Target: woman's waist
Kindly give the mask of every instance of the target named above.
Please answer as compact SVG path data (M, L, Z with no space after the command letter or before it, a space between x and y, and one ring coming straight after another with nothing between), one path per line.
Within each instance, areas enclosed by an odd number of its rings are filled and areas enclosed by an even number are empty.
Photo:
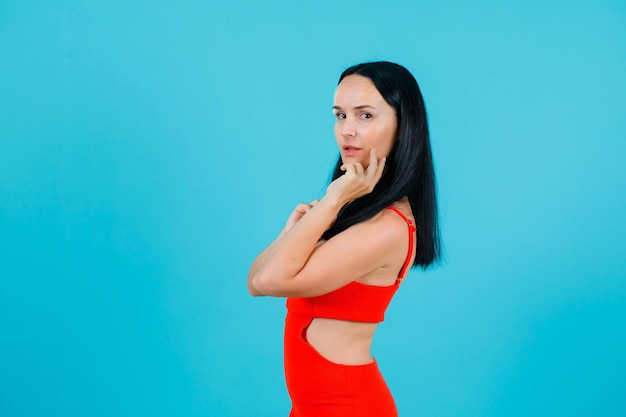
M286 355L290 345L299 351L296 346L303 342L324 358L336 364L355 365L361 365L373 362L373 358L370 352L377 324L325 318L316 318L293 314L288 314L285 329Z
M341 346L342 349L348 351L365 351L369 352L378 323L370 323L344 320L329 318L313 318L306 329L306 340L311 344L315 346L327 345L328 346Z

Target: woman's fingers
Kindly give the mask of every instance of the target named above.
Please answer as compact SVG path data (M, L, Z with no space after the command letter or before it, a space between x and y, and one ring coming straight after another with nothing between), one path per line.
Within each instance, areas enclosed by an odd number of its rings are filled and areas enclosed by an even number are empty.
M362 165L363 164L357 163L353 165L358 176L362 176L365 175L365 171Z
M375 149L372 149L370 153L370 163L366 171L366 175L372 183L372 188L380 179L384 171L384 167L386 162L386 157L384 157L379 159L377 158Z
M381 158L377 166L375 172L374 177L375 185L380 180L383 174L385 165L386 163L386 157L382 157L384 158Z
M306 214L309 210L317 204L318 200L315 200L310 203L301 203L299 206L300 210L304 213Z
M373 186L379 181L382 176L386 159L384 157L379 160L376 155L375 149L370 150L370 158L368 167L366 169L359 163L349 163L341 166L341 170L348 174L353 174L362 182L369 183L373 182Z
M371 149L370 154L370 160L368 168L368 174L370 174L370 172L375 173L378 163L378 161L376 157L376 151L375 149Z
M385 168L386 158L377 158L376 152L373 148L370 152L368 168L364 168L361 163L348 163L344 164L339 168L345 173L330 184L328 190L339 195L341 199L348 202L367 194L371 193L381 178Z
M309 203L300 203L297 207L298 210L304 213L308 212L309 210L317 204L318 200L315 200Z

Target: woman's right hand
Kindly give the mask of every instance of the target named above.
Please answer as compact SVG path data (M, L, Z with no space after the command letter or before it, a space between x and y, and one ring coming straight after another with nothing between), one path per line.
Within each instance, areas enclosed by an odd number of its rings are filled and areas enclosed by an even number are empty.
M379 160L376 156L375 148L370 151L370 159L369 166L365 170L361 163L351 163L342 165L340 169L346 173L339 177L328 186L325 198L332 198L341 206L372 192L375 186L382 176L386 160L385 156Z
M288 232L308 211L318 203L318 200L315 200L309 203L299 203L289 217L285 226L281 234L282 235Z

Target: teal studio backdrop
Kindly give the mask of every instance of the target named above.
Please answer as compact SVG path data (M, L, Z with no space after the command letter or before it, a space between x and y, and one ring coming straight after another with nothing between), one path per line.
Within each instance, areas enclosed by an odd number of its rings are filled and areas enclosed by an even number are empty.
M353 64L371 60L392 60L407 66L419 81L428 109L438 178L445 263L427 272L413 270L400 290L378 332L373 351L404 417L626 416L626 167L626 4L622 1L387 1L125 1L113 0L4 1L0 2L0 416L247 416L286 416L290 406L282 375L282 330L285 300L248 297L245 283L248 267L258 252L276 236L295 204L321 197L337 154L333 134L332 98L340 71Z

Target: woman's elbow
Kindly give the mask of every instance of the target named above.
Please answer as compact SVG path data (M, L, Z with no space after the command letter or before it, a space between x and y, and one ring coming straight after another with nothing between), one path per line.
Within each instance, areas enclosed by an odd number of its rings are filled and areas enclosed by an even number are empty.
M273 277L263 272L259 272L252 277L251 282L251 286L248 288L255 291L257 294L253 294L251 290L251 295L255 296L256 295L282 296L282 289L277 280Z
M254 287L252 285L248 284L248 289L249 295L253 296L254 297L266 295L259 291Z
M256 274L254 275L249 275L248 277L247 284L247 288L250 295L254 297L266 295L264 293L259 290L255 284L255 278Z

